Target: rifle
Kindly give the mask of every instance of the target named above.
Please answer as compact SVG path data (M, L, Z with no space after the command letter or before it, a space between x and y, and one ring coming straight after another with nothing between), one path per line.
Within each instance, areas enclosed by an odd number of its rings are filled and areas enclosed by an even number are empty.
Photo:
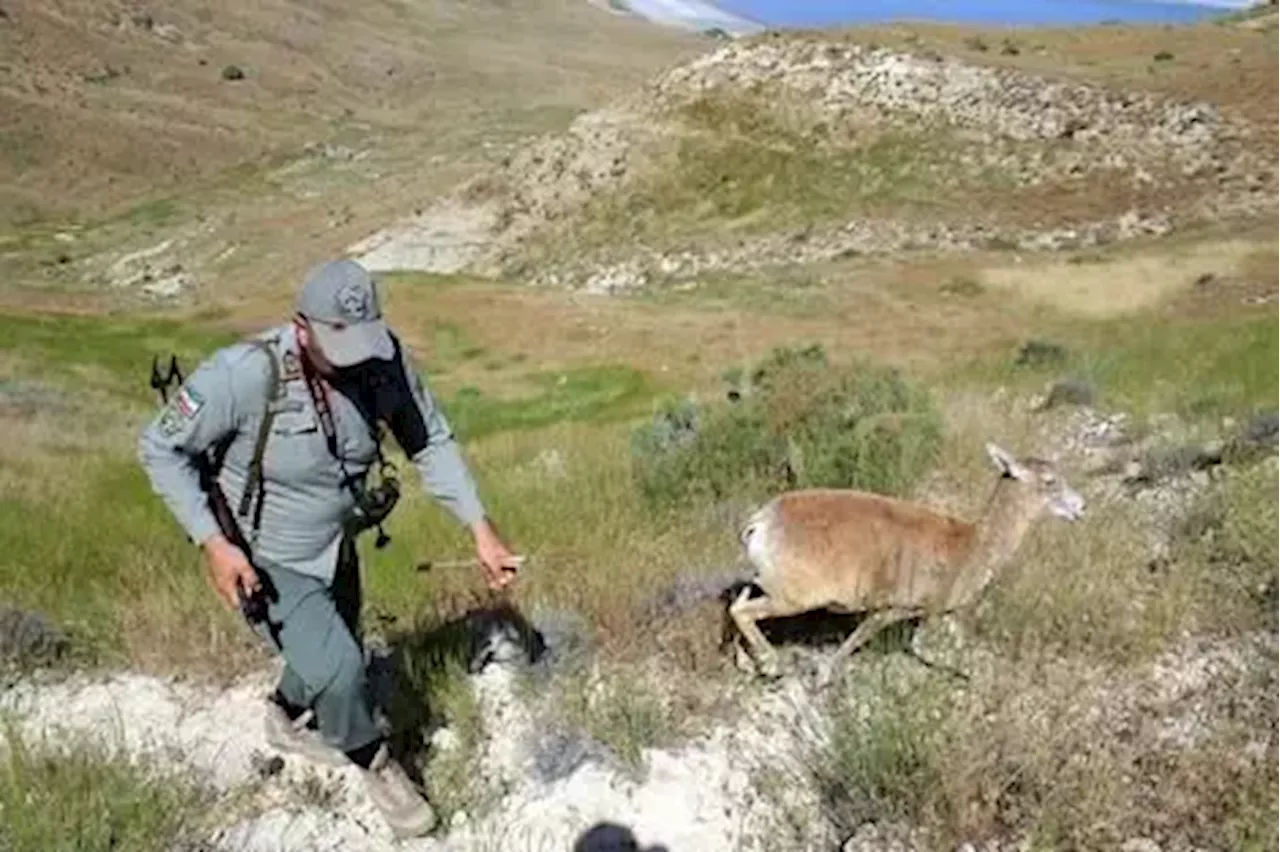
M247 541L243 535L217 479L217 470L227 447L225 443L216 447L213 456L208 450L192 455L192 462L198 473L201 489L205 492L208 504L223 535L240 549L248 558L251 552ZM149 386L159 394L162 405L168 405L170 391L182 385L184 378L175 353L173 353L165 373L160 372L158 355L153 357ZM259 595L246 596L237 584L237 592L242 613L251 623L267 621L266 600Z

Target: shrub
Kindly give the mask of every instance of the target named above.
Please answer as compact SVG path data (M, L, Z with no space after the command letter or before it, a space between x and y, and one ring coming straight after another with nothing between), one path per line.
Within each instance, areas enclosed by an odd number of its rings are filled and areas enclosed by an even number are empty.
M677 505L696 498L718 500L735 497L755 497L786 487L855 487L888 494L903 494L933 461L942 436L941 418L927 392L908 383L897 371L863 362L840 366L831 364L821 346L779 350L744 376L730 376L729 401L701 408L688 401L669 405L633 435L633 464L639 487L651 505Z
M945 786L948 728L954 721L942 691L926 680L909 685L888 677L878 683L874 698L845 695L836 701L829 741L812 770L823 801L825 817L846 837L865 823L912 822L926 817L938 804Z

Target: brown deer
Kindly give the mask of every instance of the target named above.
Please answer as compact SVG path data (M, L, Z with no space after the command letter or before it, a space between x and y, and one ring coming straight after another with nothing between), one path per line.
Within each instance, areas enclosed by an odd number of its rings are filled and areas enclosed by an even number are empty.
M828 685L840 664L881 630L895 622L951 612L972 605L1013 557L1029 528L1046 512L1072 523L1081 518L1085 500L1069 487L1050 462L1034 458L1018 459L990 442L985 450L1000 473L982 516L974 523L952 518L923 505L867 492L844 489L813 489L784 492L758 509L744 526L740 538L755 573L752 582L764 595L752 598L749 583L727 611L748 647L761 675L779 676L778 655L763 635L756 622L822 609L840 613L866 613L865 617L819 671L818 688Z

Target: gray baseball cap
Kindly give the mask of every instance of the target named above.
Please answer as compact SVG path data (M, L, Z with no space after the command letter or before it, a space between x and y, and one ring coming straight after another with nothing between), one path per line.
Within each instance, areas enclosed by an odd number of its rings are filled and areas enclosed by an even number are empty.
M326 359L336 366L349 366L375 358L389 361L394 355L394 346L387 326L383 320L374 280L366 269L352 259L320 263L308 272L297 298L296 311L310 322L315 338Z

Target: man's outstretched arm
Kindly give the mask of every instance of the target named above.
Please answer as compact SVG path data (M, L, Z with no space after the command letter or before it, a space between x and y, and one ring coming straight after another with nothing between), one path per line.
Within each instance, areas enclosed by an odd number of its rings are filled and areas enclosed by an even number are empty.
M475 540L478 555L492 587L505 586L520 561L509 552L487 515L475 482L448 421L433 395L411 363L408 350L401 344L399 377L401 382L399 397L389 414L389 424L397 441L419 471L424 490L454 515L458 521L469 528Z

